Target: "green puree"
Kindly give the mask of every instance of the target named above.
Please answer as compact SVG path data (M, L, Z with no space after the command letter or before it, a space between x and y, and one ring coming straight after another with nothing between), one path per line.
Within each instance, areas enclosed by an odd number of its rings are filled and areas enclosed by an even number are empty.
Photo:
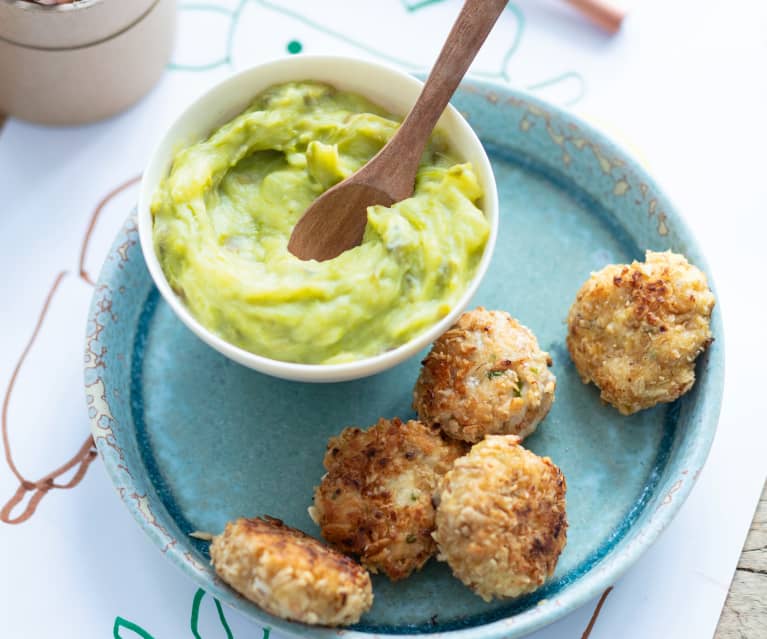
M177 153L169 175L159 186L152 202L155 250L170 285L201 323L228 341L251 352L279 360L321 364L345 362L371 356L401 345L447 314L464 291L477 266L489 234L489 224L476 204L483 193L471 164L458 164L437 132L424 152L413 197L389 207L370 207L363 244L325 262L301 261L286 250L291 230L309 204L326 189L351 174L375 154L395 132L399 121L362 97L309 81L274 86L258 96L249 109L213 133L209 138Z

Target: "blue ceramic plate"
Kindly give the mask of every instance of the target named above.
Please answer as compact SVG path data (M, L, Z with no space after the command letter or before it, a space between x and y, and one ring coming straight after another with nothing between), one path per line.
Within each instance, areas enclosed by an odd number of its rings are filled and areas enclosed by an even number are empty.
M487 605L452 577L446 565L432 560L418 575L398 584L374 577L375 605L346 636L368 634L449 633L451 637L515 638L557 619L605 589L639 557L680 508L704 462L716 428L723 384L723 341L718 309L714 314L713 331L718 341L699 359L695 387L679 401L626 417L600 402L595 387L582 385L565 349L566 315L577 290L590 272L611 263L643 259L644 249L673 249L707 272L704 258L672 205L638 164L608 140L571 115L524 94L480 82L466 82L453 99L487 146L496 174L501 202L500 233L494 259L474 303L508 311L535 332L543 348L552 353L558 384L554 408L525 446L556 461L568 479L569 539L553 579L533 595ZM219 582L208 562L207 545L187 536L193 530L220 532L228 519L267 513L318 537L319 532L306 513L321 474L326 439L348 425L370 426L381 416L412 417L411 390L418 373L420 356L369 379L326 386L276 380L235 364L202 343L182 325L159 296L144 265L133 217L119 235L101 273L87 328L85 383L94 436L101 456L128 509L162 552L203 588L258 621L297 636L331 637L336 630L311 628L270 617Z

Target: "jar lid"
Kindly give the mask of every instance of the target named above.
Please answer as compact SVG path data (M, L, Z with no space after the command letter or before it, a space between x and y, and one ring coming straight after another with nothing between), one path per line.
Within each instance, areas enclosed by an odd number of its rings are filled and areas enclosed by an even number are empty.
M115 36L137 22L156 4L157 0L77 0L71 3L52 5L43 5L23 0L0 0L0 38L18 45L44 49L67 49L90 45Z

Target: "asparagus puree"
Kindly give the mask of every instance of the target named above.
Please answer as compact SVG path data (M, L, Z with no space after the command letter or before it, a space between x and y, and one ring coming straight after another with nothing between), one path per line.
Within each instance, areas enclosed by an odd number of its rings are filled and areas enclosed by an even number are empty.
M363 97L314 82L298 82L273 87L260 94L246 111L202 141L176 153L169 175L158 187L152 202L154 248L169 284L199 321L222 338L248 351L278 360L322 364L346 362L372 356L401 345L446 315L472 278L489 235L489 224L477 204L483 194L472 166L452 157L443 137L435 132L423 155L413 196L390 207L370 206L363 244L325 262L301 261L286 250L291 230L309 204L328 188L357 170L389 140L400 122Z

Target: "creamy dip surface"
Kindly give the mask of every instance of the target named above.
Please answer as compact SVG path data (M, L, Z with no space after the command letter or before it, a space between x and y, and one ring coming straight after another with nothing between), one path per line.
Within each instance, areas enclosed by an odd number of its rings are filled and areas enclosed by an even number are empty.
M277 85L261 93L247 110L200 142L177 152L168 176L157 188L152 204L154 248L169 284L199 322L229 342L254 353L278 360L316 364L334 364L372 356L403 344L446 315L465 290L476 270L491 229L478 204L483 194L472 165L456 161L439 132L433 135L421 161L413 196L390 207L370 206L363 244L325 262L301 261L286 250L291 230L313 199L358 169L389 140L400 121L361 96L309 81Z

